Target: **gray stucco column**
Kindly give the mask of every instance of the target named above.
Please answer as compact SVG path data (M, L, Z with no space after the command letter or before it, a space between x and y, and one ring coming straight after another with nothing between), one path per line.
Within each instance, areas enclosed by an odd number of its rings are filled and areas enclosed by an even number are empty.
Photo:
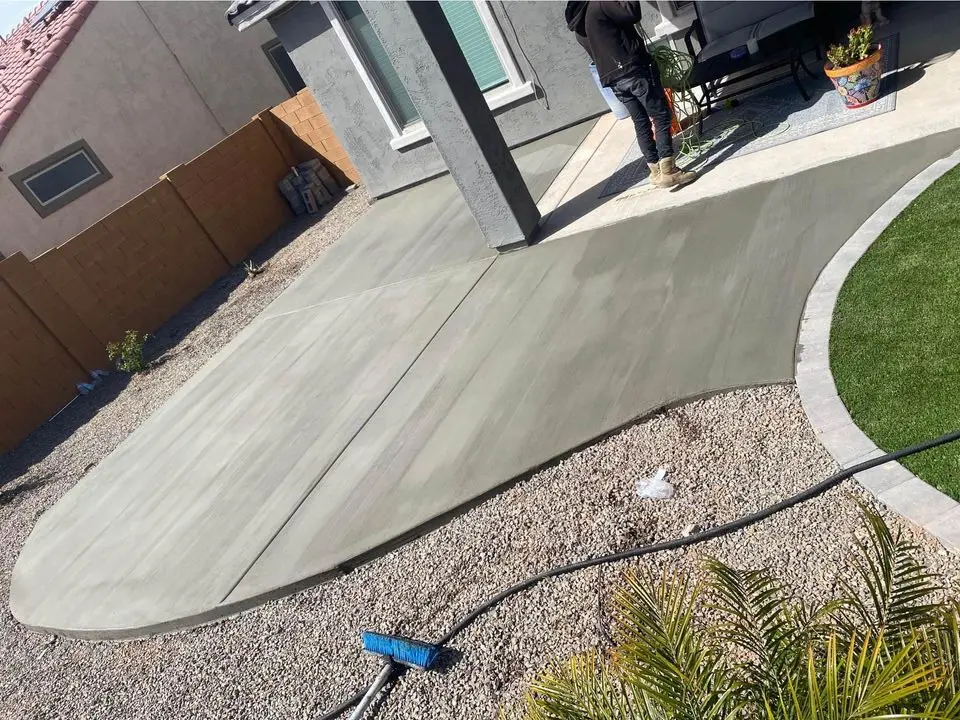
M489 246L500 249L526 244L536 228L540 215L491 112L441 9L437 2L364 2L362 6L459 189L462 193Z

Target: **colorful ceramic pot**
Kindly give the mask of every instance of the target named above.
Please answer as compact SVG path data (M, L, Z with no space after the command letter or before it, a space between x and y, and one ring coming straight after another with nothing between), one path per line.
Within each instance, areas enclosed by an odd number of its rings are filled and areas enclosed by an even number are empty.
M882 48L878 45L875 51L867 58L851 66L837 68L828 62L824 67L825 73L831 80L842 99L846 108L851 109L862 107L878 100L883 72L882 53Z

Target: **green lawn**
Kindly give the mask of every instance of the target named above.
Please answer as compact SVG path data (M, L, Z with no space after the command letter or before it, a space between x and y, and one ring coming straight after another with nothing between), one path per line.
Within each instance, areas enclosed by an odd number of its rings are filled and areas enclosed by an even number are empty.
M839 393L858 426L887 452L960 427L960 166L942 177L894 220L853 269L840 292L833 320L830 342L831 367ZM913 473L960 501L960 445L955 443L908 458L903 462Z

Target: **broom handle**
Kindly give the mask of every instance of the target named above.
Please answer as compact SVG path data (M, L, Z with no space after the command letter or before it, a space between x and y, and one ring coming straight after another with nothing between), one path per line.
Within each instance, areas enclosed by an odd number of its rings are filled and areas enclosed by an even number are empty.
M350 720L361 720L366 711L382 688L386 685L393 671L393 663L389 660L385 661L382 669L376 679L363 697L350 717Z

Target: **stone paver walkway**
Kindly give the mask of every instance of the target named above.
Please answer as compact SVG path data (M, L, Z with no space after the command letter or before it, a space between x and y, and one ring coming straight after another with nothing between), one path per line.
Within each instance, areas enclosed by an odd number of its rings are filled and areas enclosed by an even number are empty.
M730 387L787 380L793 376L796 334L805 300L820 270L858 226L910 177L960 144L958 131L882 150L498 257L487 251L448 179L440 179L381 202L272 306L38 522L12 574L11 609L28 626L95 638L140 635L220 617L339 572L517 476L668 402ZM586 132L561 134L518 152L520 165L548 182Z
M883 451L857 427L839 396L830 370L829 341L834 311L838 295L851 270L892 221L941 176L960 164L960 150L947 157L936 161L894 193L842 246L820 274L806 302L798 338L796 381L805 412L819 439L840 465L847 467L882 455ZM923 527L947 546L960 552L960 503L923 481L897 462L891 462L857 474L856 479L885 505Z

